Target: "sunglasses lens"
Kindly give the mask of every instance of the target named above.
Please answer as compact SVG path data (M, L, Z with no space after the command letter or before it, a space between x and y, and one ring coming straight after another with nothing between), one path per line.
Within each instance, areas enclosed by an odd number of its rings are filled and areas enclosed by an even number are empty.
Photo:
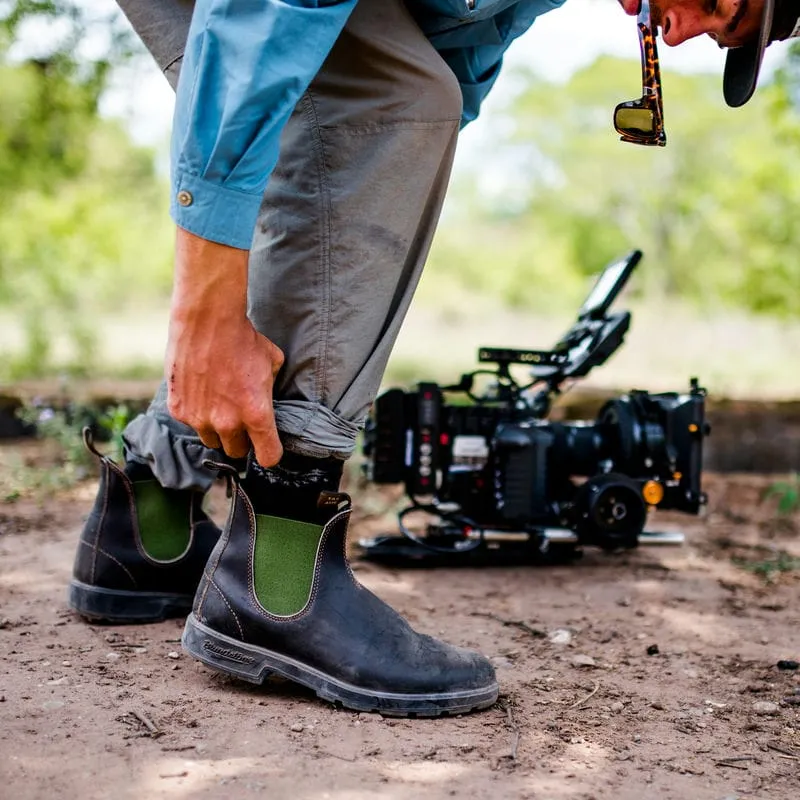
M615 128L620 134L633 138L655 135L656 130L656 116L653 110L645 107L630 107L624 104L615 108L614 121Z

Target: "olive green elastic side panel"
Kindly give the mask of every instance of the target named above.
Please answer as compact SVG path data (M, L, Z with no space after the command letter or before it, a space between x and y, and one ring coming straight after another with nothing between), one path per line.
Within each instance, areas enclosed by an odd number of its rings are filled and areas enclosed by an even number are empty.
M312 586L317 549L323 528L319 525L263 515L257 515L253 571L254 589L259 602L266 611L277 616L289 616L302 610L308 602Z
M191 493L164 490L156 480L133 482L136 508L142 545L147 555L155 561L171 561L182 555L187 549L190 539L190 513Z

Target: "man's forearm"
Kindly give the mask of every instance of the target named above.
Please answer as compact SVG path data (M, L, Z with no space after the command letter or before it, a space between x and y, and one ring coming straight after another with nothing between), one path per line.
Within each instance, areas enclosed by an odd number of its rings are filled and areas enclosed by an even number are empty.
M177 231L173 290L171 306L171 317L184 322L205 316L245 319L247 304L247 273L249 252L203 239L179 227Z
M282 450L274 421L272 393L274 379L283 364L283 355L279 348L255 330L247 317L247 287L248 251L205 240L179 228L177 233L175 271L165 369L168 391L168 409L174 417L194 428L206 447L223 449L231 458L245 457L252 446L260 463L267 467L279 461Z

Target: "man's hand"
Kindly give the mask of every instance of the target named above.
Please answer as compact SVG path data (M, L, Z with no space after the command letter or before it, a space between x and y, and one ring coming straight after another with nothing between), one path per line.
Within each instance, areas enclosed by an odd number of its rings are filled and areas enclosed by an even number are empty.
M168 409L174 417L194 428L205 445L212 448L222 447L229 457L245 458L252 442L258 462L264 466L274 465L281 457L282 449L275 426L272 399L273 381L283 362L282 351L255 330L246 316L248 251L232 248L202 239L180 228L177 235L175 271L165 368L168 390Z

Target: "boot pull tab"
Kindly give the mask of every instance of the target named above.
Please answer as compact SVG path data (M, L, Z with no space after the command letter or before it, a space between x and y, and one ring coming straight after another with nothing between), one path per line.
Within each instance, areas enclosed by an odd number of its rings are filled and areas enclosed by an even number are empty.
M317 505L320 510L337 513L344 510L350 506L351 502L350 496L347 493L333 492L322 490L319 495Z
M90 452L102 461L106 458L100 451L98 451L94 444L94 435L90 426L84 426L82 429L82 434L83 442L87 450Z
M240 484L240 475L238 470L231 465L224 462L220 462L209 459L205 459L202 463L204 468L216 472L226 480L226 496L231 499L233 492L233 486Z

